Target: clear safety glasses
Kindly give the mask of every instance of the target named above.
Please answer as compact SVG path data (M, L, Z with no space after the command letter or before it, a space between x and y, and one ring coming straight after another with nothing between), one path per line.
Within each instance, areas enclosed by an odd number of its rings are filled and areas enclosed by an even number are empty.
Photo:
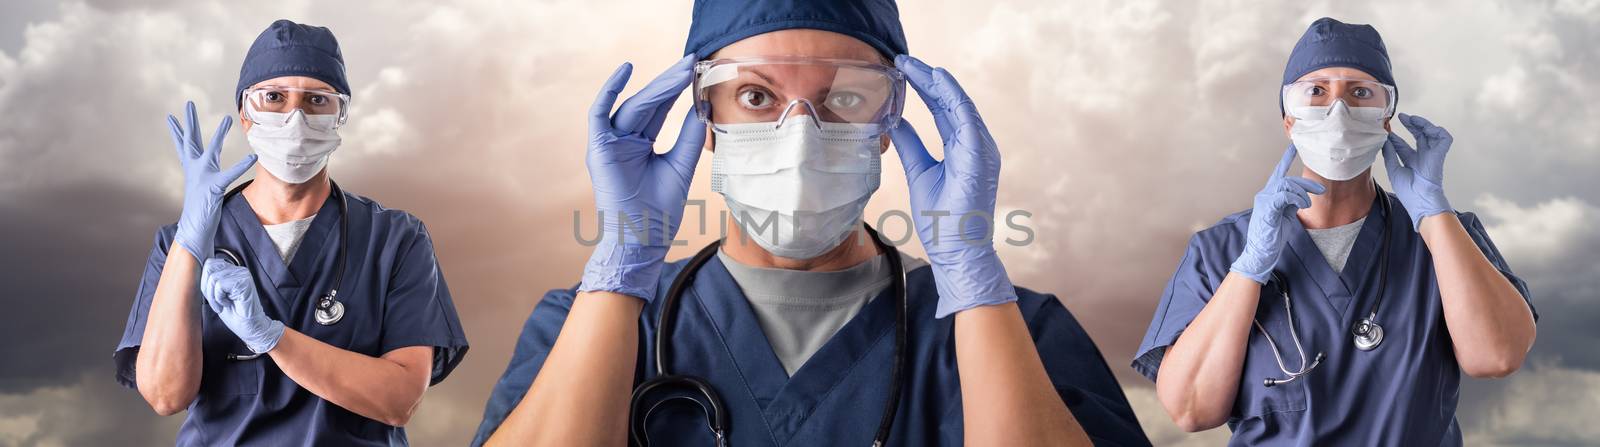
M350 96L332 91L307 89L283 86L265 86L247 90L242 94L246 118L255 124L276 127L287 125L292 116L291 112L298 109L305 115L307 124L319 130L331 130L342 126L347 120Z
M1284 86L1282 92L1282 101L1286 113L1298 119L1313 120L1320 120L1326 117L1331 110L1334 103L1341 100L1351 109L1362 108L1376 112L1381 109L1381 118L1391 117L1395 114L1396 100L1396 90L1394 86L1370 80L1335 77L1319 77L1301 80Z
M905 81L904 74L892 67L852 60L794 57L760 57L702 61L696 64L693 88L696 114L715 131L726 132L724 125L773 122L780 126L787 118L801 114L811 115L815 123L837 123L863 125L881 125L885 131L899 122L904 101Z

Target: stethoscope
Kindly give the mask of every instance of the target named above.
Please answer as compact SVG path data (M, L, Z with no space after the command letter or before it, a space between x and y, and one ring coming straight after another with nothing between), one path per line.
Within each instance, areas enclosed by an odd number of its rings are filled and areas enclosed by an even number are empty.
M1354 346L1361 351L1370 351L1378 347L1384 339L1384 329L1376 320L1386 289L1389 263L1388 252L1391 242L1389 236L1390 231L1388 222L1392 209L1390 199L1382 188L1374 184L1384 215L1382 244L1379 253L1380 263L1378 293L1368 315L1352 327L1352 338ZM1287 376L1283 378L1265 378L1263 384L1266 388L1292 382L1308 374L1318 366L1325 357L1324 353L1318 352L1308 365L1306 355L1298 336L1289 293L1289 285L1284 276L1274 271L1273 278L1283 299L1291 337L1301 359L1299 370L1291 370L1286 366L1275 342L1257 318L1253 322L1255 327L1264 336L1270 347L1280 371Z
M705 379L689 375L676 375L668 372L671 356L669 339L674 327L676 312L681 296L692 281L697 271L718 251L721 241L714 241L698 252L678 274L671 285L660 310L656 337L654 341L656 377L637 386L633 392L630 405L630 437L632 445L649 446L646 422L651 413L663 403L677 399L686 399L696 403L707 416L708 426L715 438L715 446L724 447L728 445L729 420L721 397ZM907 344L907 295L905 283L905 273L897 248L880 240L876 231L867 225L866 232L875 245L886 257L893 275L893 289L898 298L895 327L896 343L892 381L879 426L872 445L878 447L885 445L898 406L907 359L904 354ZM647 407L643 406L646 395L663 389L689 391L690 396L672 396Z
M337 254L334 280L328 292L320 297L316 306L314 318L317 323L326 326L331 326L341 321L345 313L344 305L337 298L338 288L343 282L348 244L348 235L349 225L347 200L337 183L330 180L331 193L339 198L337 203L340 215L340 248ZM218 246L215 252L234 265L243 267L247 266L242 256L231 250ZM254 180L243 183L228 192L221 203L226 204L227 200L238 194ZM230 353L226 357L231 360L250 360L260 357L261 354L242 355Z

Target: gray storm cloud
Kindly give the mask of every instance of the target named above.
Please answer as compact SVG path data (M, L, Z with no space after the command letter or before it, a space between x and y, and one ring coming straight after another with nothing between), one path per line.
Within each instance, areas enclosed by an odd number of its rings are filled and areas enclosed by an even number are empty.
M544 290L575 283L587 251L571 240L572 212L589 208L591 198L582 166L584 112L605 75L624 60L636 65L630 93L678 57L689 18L688 2L639 1L601 7L582 1L345 2L338 9L304 0L262 8L223 2L10 2L0 6L0 280L0 305L0 445L162 444L170 442L179 419L155 417L136 394L114 385L109 362L156 227L176 219L182 183L163 119L195 99L207 128L229 112L239 62L257 32L278 17L331 27L341 40L355 93L352 119L330 169L346 188L416 214L428 224L474 349L449 380L431 390L408 431L416 445L457 445L470 438L491 385L505 366L522 321ZM935 0L900 5L912 53L951 70L978 104L1005 156L1000 209L1029 211L1036 240L1026 247L1000 246L1016 283L1056 294L1080 317L1120 376L1150 435L1161 444L1210 444L1226 430L1186 436L1169 423L1146 382L1126 366L1189 234L1245 207L1285 145L1275 99L1283 61L1306 24L1320 16L1373 24L1384 34L1394 60L1402 111L1426 116L1456 135L1445 183L1455 206L1480 213L1513 268L1529 281L1543 319L1530 366L1506 381L1471 381L1463 391L1462 421L1472 444L1583 444L1600 436L1573 414L1593 416L1600 387L1596 293L1600 291L1600 194L1592 175L1600 170L1600 89L1600 1L1478 2L1047 1L972 2ZM888 167L868 215L906 206L903 174ZM913 99L906 114L928 140L936 135L925 108ZM224 155L225 164L249 151L235 128ZM690 196L721 208L701 176Z

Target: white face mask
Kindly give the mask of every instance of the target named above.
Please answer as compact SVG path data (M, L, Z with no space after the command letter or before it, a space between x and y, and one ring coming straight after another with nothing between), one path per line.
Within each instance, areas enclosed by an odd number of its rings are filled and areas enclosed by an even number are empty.
M790 116L779 128L775 122L719 125L723 131L714 134L715 144L712 171L712 190L723 194L729 207L744 234L773 255L793 259L811 259L836 247L857 227L868 199L879 186L880 176L881 125L818 123L809 115Z
M285 122L282 126L263 125L259 123L252 125L246 136L249 144L258 156L258 160L272 176L291 184L303 184L326 166L329 156L341 143L341 139L334 127L337 117L333 115L307 115L297 109L289 113L253 112L254 116L266 122ZM308 123L316 123L315 128Z
M1297 107L1289 113L1296 118L1290 130L1290 136L1303 163L1315 173L1329 180L1340 181L1350 180L1364 171L1374 163L1389 132L1383 127L1384 107L1349 107L1341 99L1330 106L1313 106ZM1300 117L1317 117L1326 116L1322 119L1305 119Z

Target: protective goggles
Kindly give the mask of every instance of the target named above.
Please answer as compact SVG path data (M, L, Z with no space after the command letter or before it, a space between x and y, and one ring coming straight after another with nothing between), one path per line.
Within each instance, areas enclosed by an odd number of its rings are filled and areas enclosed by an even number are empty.
M789 117L801 113L812 115L815 123L838 123L862 125L881 125L884 131L897 124L901 116L905 92L905 75L893 67L851 60L798 57L758 57L702 61L696 64L693 88L696 114L715 131L726 132L725 124L774 123L779 126Z
M287 125L293 111L297 109L307 116L307 123L319 130L331 130L342 126L347 120L350 96L335 92L283 86L265 86L247 90L242 93L242 101L244 105L245 118L258 125L277 127ZM328 115L334 119L310 119L314 117L327 117Z
M1331 110L1334 103L1342 100L1349 108L1381 109L1381 118L1388 118L1394 116L1396 104L1396 90L1394 86L1370 80L1335 77L1318 77L1300 80L1284 86L1282 90L1282 101L1285 112L1297 119L1314 120L1324 119Z

